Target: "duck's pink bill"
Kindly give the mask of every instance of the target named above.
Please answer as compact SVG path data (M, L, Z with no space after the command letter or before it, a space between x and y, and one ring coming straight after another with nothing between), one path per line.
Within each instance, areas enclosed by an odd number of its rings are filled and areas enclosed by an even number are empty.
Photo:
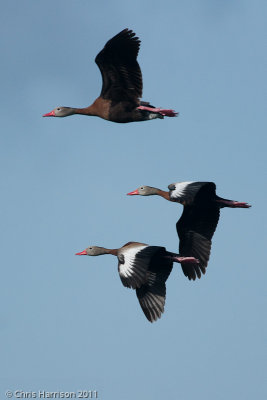
M74 255L87 255L87 254L86 250L79 252Z
M43 115L43 117L50 117L48 116L52 117L51 116L55 117L55 111L54 110L50 112Z
M127 195L138 195L139 193L137 188L136 190L131 192L127 193Z

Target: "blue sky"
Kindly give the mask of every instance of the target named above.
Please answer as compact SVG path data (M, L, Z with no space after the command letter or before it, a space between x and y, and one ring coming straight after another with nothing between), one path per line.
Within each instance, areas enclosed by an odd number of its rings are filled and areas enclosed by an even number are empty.
M199 399L236 400L265 399L266 339L266 272L264 219L266 214L266 140L264 110L266 77L263 40L266 21L266 1L202 1L136 2L40 1L11 1L2 3L1 10L1 154L1 292L1 399L6 390L57 391L98 390L100 399ZM218 196L252 203L252 209L224 209L213 242L212 253L206 276L197 282L188 282L177 264L167 283L166 311L158 322L150 325L143 316L134 292L123 287L118 276L116 258L106 256L93 258L75 257L74 253L92 244L115 248L131 240L165 246L171 251L177 251L178 246L175 225L182 208L158 198L126 197L126 193L143 184L165 189L169 183L185 180L216 181ZM180 111L179 117L134 124L120 125L92 117L75 116L63 119L40 117L57 106L87 106L100 94L101 77L94 59L107 40L126 27L134 30L142 41L139 62L143 72L144 86L143 98L155 105Z

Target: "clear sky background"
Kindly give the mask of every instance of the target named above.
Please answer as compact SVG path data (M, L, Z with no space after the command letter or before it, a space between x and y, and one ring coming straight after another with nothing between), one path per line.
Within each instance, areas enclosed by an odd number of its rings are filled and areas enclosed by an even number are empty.
M264 216L266 212L266 137L264 85L266 81L264 36L266 23L266 1L134 1L18 1L10 0L1 3L0 26L1 48L1 238L1 306L0 320L1 342L1 400L6 390L57 391L98 390L100 399L115 400L122 399L237 400L266 399L266 270L266 236L264 242ZM167 283L167 296L165 312L160 320L151 325L144 317L134 292L123 287L118 276L116 259L111 256L79 258L73 254L93 244L116 249L130 240L165 246L169 251L177 251L178 244L175 226L183 208L156 197L127 197L126 193L143 184L165 189L169 183L187 180L215 181L220 196L253 204L252 209L223 209L218 227L213 239L212 253L206 275L196 282L188 282L177 264ZM155 105L180 111L179 117L132 124L116 124L93 117L41 118L43 114L58 106L86 107L100 94L102 76L93 60L108 39L126 27L133 29L142 41L139 59L144 81L143 99Z

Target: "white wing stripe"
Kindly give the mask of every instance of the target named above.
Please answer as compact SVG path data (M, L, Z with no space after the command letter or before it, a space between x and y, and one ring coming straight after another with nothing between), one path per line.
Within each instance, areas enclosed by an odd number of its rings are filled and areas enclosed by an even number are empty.
M144 245L139 245L135 246L121 250L121 254L123 254L124 258L124 263L119 263L119 273L122 279L123 284L130 287L135 288L139 287L146 282L146 274L149 264L151 256L150 257L146 256L138 258L138 253L150 246Z
M195 182L190 181L186 182L179 182L174 184L175 186L175 190L171 190L170 193L170 199L173 200L177 200L180 202L185 202L188 204L194 201L194 199L196 195L202 186L206 184L205 182Z

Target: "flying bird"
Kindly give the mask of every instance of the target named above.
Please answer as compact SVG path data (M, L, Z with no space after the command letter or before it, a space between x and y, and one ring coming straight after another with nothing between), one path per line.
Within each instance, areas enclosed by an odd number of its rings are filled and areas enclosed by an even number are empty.
M216 229L220 215L220 209L225 207L234 208L247 208L252 207L246 203L225 199L216 195L216 185L212 182L180 182L168 185L169 192L148 186L141 186L133 192L128 193L128 195L140 195L144 196L157 195L162 197L169 201L181 203L184 207L182 215L176 225L177 232L179 239L179 252L181 256L191 256L199 259L199 264L187 264L181 263L184 274L190 280L195 280L196 277L201 278L201 273L205 274L210 256L212 240L211 240Z
M140 41L133 31L128 29L125 29L119 33L107 42L102 51L96 56L95 61L99 68L102 76L102 89L99 97L95 100L93 104L85 108L58 107L48 113L43 115L45 117L64 117L76 114L95 116L114 122L121 123L144 121L159 118L163 119L164 116L175 117L177 114L174 110L157 108L153 106L148 102L141 101L143 84L142 81L142 74L137 59L140 46Z
M164 247L156 246L151 246L143 243L133 242L129 242L120 248L116 249L108 249L101 247L91 246L80 252L75 255L83 255L94 256L110 254L118 257L118 272L123 285L128 288L135 289L141 307L147 319L151 322L153 322L160 318L164 310L166 294L166 287L165 283L168 278L173 266L173 262L196 265L199 261L193 257L182 257L178 254L167 251Z

